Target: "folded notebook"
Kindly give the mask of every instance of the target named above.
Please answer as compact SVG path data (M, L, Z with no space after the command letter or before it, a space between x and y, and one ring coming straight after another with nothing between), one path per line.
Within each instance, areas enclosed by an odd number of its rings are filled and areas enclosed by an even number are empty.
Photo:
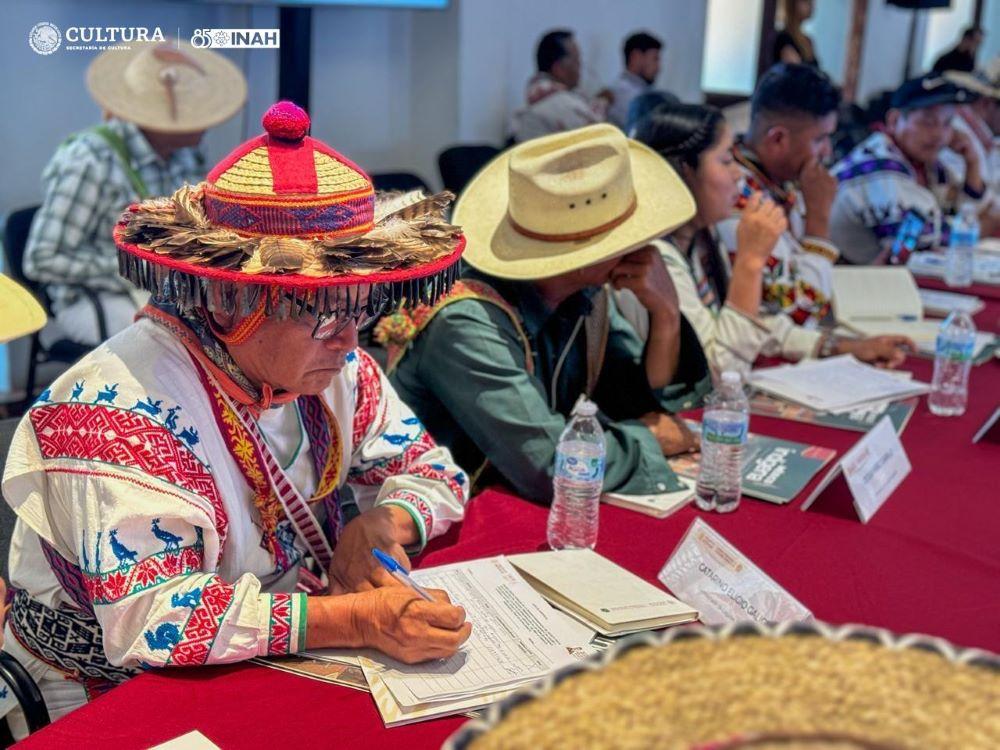
M696 620L699 612L665 592L591 550L558 550L508 556L509 561L539 593L554 605L580 619L604 636L618 636Z

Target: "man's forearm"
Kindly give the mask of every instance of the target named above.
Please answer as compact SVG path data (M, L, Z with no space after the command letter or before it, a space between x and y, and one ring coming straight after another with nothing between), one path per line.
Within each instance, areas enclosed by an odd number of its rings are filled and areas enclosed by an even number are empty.
M680 346L680 313L672 311L650 315L650 330L644 356L644 364L650 387L655 390L665 387L672 381L677 368Z
M311 596L307 598L306 629L306 648L324 648L337 647L354 648L363 646L360 629L354 619L355 603L358 598L356 594L345 594L336 596Z

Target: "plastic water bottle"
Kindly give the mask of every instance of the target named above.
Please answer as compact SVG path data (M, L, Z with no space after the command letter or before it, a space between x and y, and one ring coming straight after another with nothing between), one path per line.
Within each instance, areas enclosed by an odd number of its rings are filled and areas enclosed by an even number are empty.
M973 281L975 247L979 243L980 229L975 206L971 204L964 204L952 224L949 247L947 253L945 273L945 279L947 284L952 287L966 287L971 285Z
M975 343L976 329L969 315L960 311L952 311L942 324L937 337L932 388L928 398L928 405L932 413L939 416L957 416L965 413L968 394L968 381Z
M722 372L720 384L707 398L702 421L701 446L701 461L697 480L695 503L700 509L730 512L737 508L740 500L744 449L747 441L749 424L749 402L743 390L740 375L733 371Z
M554 495L547 526L547 539L551 549L594 548L597 540L600 496L602 491L605 463L605 448L603 431L596 417L597 406L582 396L574 408L572 419L561 434L556 451L554 478Z

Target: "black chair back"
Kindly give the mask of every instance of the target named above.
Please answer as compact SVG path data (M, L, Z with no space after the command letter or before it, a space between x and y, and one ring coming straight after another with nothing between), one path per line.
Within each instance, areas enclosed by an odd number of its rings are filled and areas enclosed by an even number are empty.
M458 196L479 170L500 153L500 149L492 145L486 144L454 145L441 152L438 157L438 165L444 187Z
M391 172L370 175L376 189L382 191L400 191L407 192L415 190L420 190L429 195L431 191L427 184L422 178L415 174L406 172Z
M8 215L4 226L3 241L6 272L16 281L36 293L40 292L36 283L26 278L23 272L23 264L24 254L33 218L40 206L32 206L14 211Z

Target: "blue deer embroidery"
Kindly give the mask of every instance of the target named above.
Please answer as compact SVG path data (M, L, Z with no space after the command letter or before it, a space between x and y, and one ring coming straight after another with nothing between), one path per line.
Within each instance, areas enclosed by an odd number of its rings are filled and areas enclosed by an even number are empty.
M154 402L148 395L145 401L137 400L135 404L132 408L133 411L143 411L153 417L157 416L163 411L160 407L162 400L158 400Z
M5 699L7 698L8 694L8 688L5 684L0 691L0 700Z
M181 408L180 406L176 406L168 408L166 417L164 421L164 426L172 432L176 430L177 426L177 412L179 412Z
M420 421L418 417L413 416L411 417L405 418L401 420L402 424L412 426L420 425Z
M152 520L151 530L154 536L165 543L164 552L179 551L179 543L183 538L163 529L159 525L160 519L156 518Z
M39 395L36 401L40 403L45 402L51 402L51 389L47 388L39 394Z
M84 385L85 381L79 381L74 383L74 386L71 393L71 401L78 401L82 394L84 389Z
M180 641L180 631L176 624L170 623L162 623L156 628L155 633L148 630L143 633L148 646L152 650L169 650Z
M192 447L199 442L198 431L192 426L183 429L177 436L186 443L190 447Z
M386 433L381 436L383 440L395 446L400 446L405 445L410 442L413 442L411 436L407 434L394 434Z
M110 542L113 553L119 561L119 570L126 568L128 563L137 564L137 552L129 549L117 539L117 529L112 529L109 533Z
M105 384L104 389L98 391L96 398L94 402L96 404L103 402L110 404L113 404L118 395L117 391L118 383L111 385Z
M171 605L175 607L188 607L193 609L200 604L202 592L200 588L195 588L183 594L174 593L171 597Z

